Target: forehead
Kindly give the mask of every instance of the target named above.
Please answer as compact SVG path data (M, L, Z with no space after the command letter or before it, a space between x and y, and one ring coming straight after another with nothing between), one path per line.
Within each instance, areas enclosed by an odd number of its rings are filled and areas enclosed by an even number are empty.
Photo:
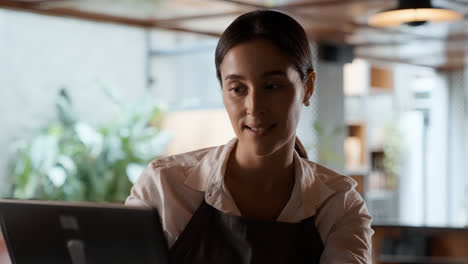
M278 70L286 72L293 66L288 57L271 41L262 39L254 40L242 43L235 46L228 51L224 57L220 67L221 76L225 76L230 74L247 75L260 75L266 72L274 71L278 71Z

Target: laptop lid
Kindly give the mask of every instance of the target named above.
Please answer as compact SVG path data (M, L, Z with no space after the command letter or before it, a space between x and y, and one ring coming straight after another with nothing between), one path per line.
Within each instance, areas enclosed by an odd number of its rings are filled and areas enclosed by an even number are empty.
M156 210L148 208L140 208L114 204L94 203L78 203L43 201L19 200L0 200L0 222L11 260L13 264L66 264L94 264L113 263L167 264L167 246Z

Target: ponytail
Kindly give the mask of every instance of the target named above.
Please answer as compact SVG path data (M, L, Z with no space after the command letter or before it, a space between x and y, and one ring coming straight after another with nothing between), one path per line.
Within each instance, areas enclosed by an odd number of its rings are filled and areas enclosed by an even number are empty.
M306 150L302 143L296 135L295 145L295 149L298 153L301 158L309 159L308 158L307 152Z

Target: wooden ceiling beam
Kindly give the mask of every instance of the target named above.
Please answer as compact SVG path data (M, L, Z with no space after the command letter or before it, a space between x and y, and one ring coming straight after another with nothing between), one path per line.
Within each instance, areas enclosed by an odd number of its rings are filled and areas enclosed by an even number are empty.
M455 64L445 64L435 68L437 70L435 71L442 72L459 71L460 71L464 70L466 66L465 65L464 63L459 63Z
M418 58L400 57L389 57L385 56L362 53L359 52L355 54L355 57L378 62L393 63L412 65L424 67L431 68L438 70L442 70L446 71L463 69L468 62L466 58L467 51L452 51L444 53L438 54L432 53L422 54L417 57L424 58L428 58L435 57L442 58L446 60L446 62L440 65L424 63L417 62Z
M355 54L355 57L372 61L390 63L394 63L411 65L418 66L435 69L437 68L437 65L435 65L423 64L412 61L405 58L398 57L394 57L390 58L391 57L378 56L367 54Z
M464 35L459 35L455 38L450 37L448 38L414 38L407 40L403 41L381 42L369 42L353 43L349 43L356 47L362 48L369 47L382 47L395 48L400 46L404 46L409 44L412 42L420 42L424 41L426 43L428 42L445 43L449 44L453 42L464 41L468 41L468 34L462 34Z
M184 27L179 25L166 24L165 26L164 24L160 26L159 25L158 29L170 30L174 31L190 33L198 34L215 37L220 37L222 33L221 32L213 31L207 31L195 29L192 29L188 27Z
M306 30L306 34L309 40L310 41L320 43L324 42L331 43L344 44L344 38L345 34L342 32L335 29L336 30L313 30L315 31L310 30Z
M202 34L212 36L220 36L219 32L206 31L200 30L193 30L179 26L177 23L189 20L212 18L230 16L243 13L239 11L234 11L222 13L201 14L201 15L175 17L167 19L143 19L111 15L88 11L86 11L70 8L55 7L46 9L41 7L40 3L33 2L1 1L0 4L0 8L8 9L18 11L24 11L44 15L61 17L81 19L89 21L112 23L128 26L132 26L146 28L155 28L193 33ZM41 1L42 3L46 1Z
M244 11L230 11L232 12L216 13L208 14L204 14L188 16L182 16L170 18L161 19L157 19L158 23L176 23L183 22L189 20L193 20L206 19L222 17L230 16L235 15L240 15L244 13Z
M307 0L277 5L259 4L247 1L241 0L230 0L227 2L233 3L238 5L252 7L262 9L268 8L281 9L294 9L308 7L321 7L341 5L347 5L356 3L367 2L380 2L384 3L389 1L387 0L314 0ZM220 1L227 1L225 0L217 0Z
M99 22L103 22L114 23L123 25L140 27L147 28L155 27L157 24L153 20L133 18L124 17L86 11L68 8L54 8L42 9L39 4L30 3L26 3L10 1L2 1L0 4L0 8L9 9L19 11L24 11L39 14L52 16L74 18Z
M259 9L270 8L266 6L261 4L258 4L247 2L240 0L228 0L229 3L237 4L238 5L248 7ZM226 0L218 0L216 1L226 2Z
M374 3L379 2L385 3L383 2L388 2L388 0L344 0L346 1L340 0L327 0L307 1L308 0L301 2L295 2L288 4L286 4L275 6L275 8L282 9L294 9L308 7L320 7L348 5L358 3L363 3L370 2Z
M389 50L394 49L403 49L412 45L416 45L419 43L427 47L431 48L432 52L427 54L429 56L434 53L438 53L441 51L446 53L463 52L468 52L468 45L465 44L468 39L464 40L448 40L432 42L424 41L418 41L410 42L412 41L401 42L397 42L385 44L380 43L377 45L372 45L372 43L366 43L369 45L352 45L357 49L361 50L372 49L385 49ZM421 53L416 53L411 57L416 57L421 56ZM432 49L430 45L433 45Z
M357 28L360 29L364 29L371 30L382 33L383 32L391 34L395 34L404 35L411 37L416 38L423 40L443 40L443 38L439 38L416 33L407 31L401 29L395 28L380 28L361 23L357 23L353 21L352 20L353 25Z

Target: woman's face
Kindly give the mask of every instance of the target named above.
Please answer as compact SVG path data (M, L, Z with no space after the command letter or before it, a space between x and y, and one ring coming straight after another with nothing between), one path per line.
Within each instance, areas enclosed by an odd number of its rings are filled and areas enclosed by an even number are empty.
M294 145L296 131L303 102L308 100L313 90L313 79L307 88L312 90L307 93L299 74L286 55L270 41L260 39L236 45L227 52L220 66L224 103L232 125L240 144L248 151L262 156L271 154L286 146Z

